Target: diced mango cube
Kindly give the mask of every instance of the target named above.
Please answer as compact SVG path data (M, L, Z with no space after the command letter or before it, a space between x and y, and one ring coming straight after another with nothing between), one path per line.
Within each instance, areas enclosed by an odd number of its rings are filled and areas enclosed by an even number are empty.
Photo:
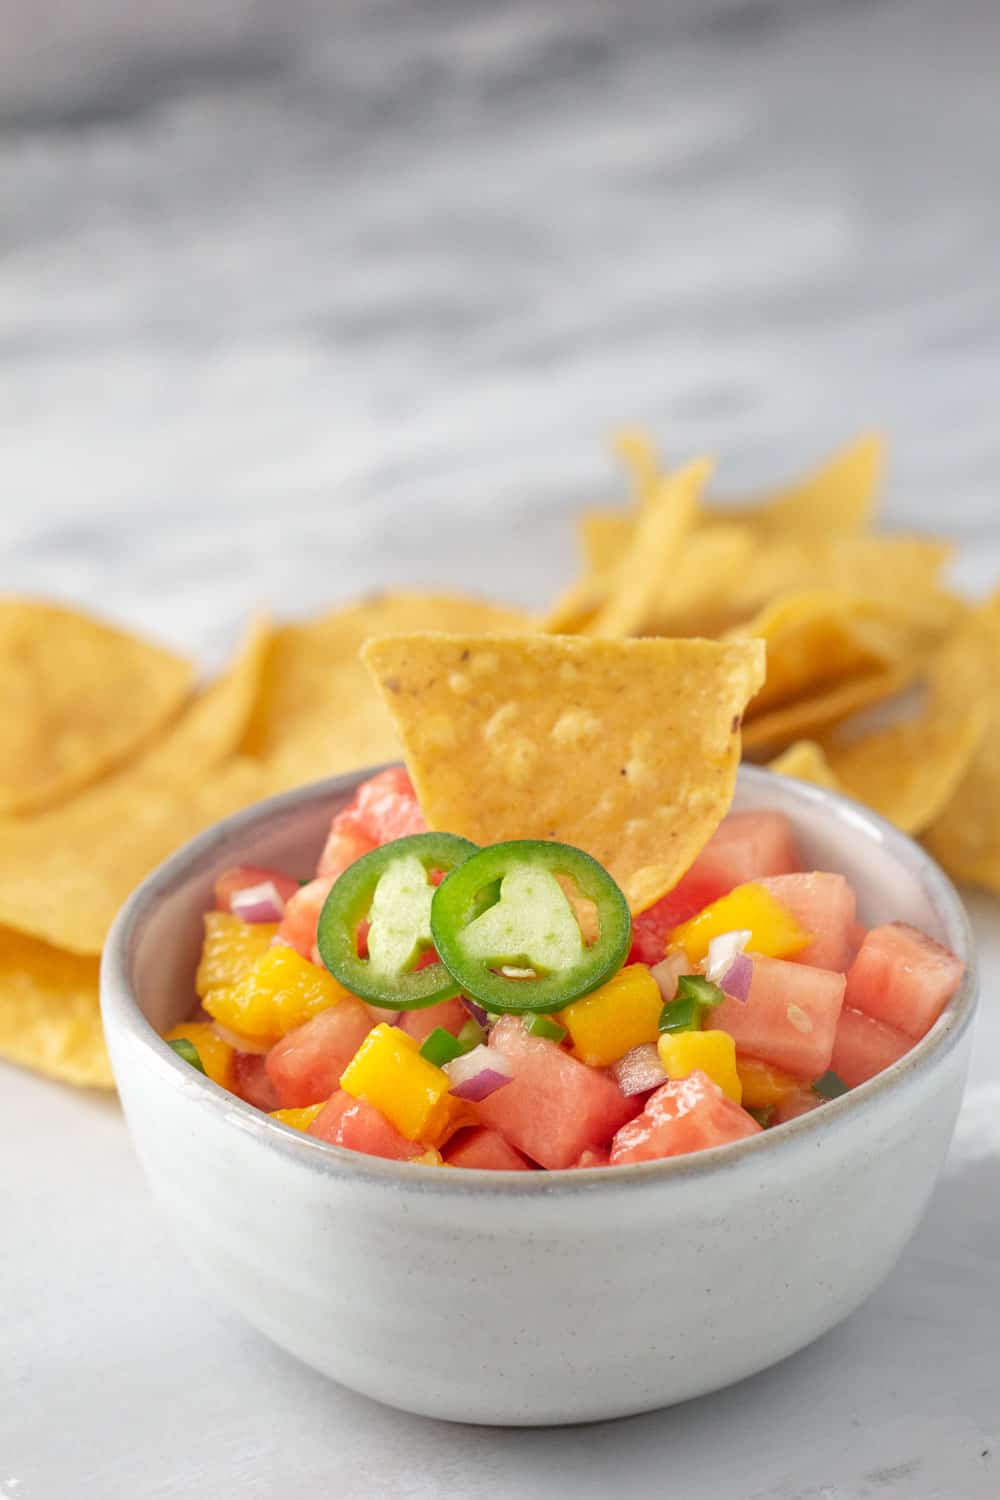
M170 1041L181 1039L190 1041L197 1052L207 1077L224 1088L231 1089L233 1080L233 1061L234 1049L217 1034L210 1022L186 1022L175 1026L165 1033L165 1040Z
M565 1008L558 1018L568 1032L574 1057L593 1067L609 1066L636 1046L656 1040L663 1002L659 985L645 964L633 964L622 969L608 982Z
M204 917L205 935L195 981L196 992L203 1001L212 990L236 984L268 950L278 929L276 924L250 924L227 912L209 911Z
M663 1033L658 1039L658 1051L661 1063L669 1078L674 1080L683 1079L698 1069L710 1077L728 1097L738 1104L742 1103L742 1086L736 1064L735 1043L728 1033L717 1030Z
M381 1112L405 1138L436 1146L450 1129L454 1101L449 1097L450 1080L444 1071L420 1055L418 1043L398 1027L381 1023L372 1029L362 1043L340 1080L340 1088L357 1099L363 1099Z
M275 1041L321 1012L338 1003L348 992L328 971L304 958L289 946L269 947L236 983L208 991L203 1000L204 1008L224 1026L253 1039Z
M766 1109L778 1106L801 1086L801 1080L758 1059L739 1056L736 1065L742 1087L742 1104L749 1109Z
M325 1107L327 1100L308 1106L286 1108L271 1112L271 1118L292 1128L305 1132L319 1113Z
M778 901L762 885L752 882L735 888L671 931L669 938L670 949L683 948L694 963L704 961L713 938L732 931L750 930L751 937L746 946L749 951L771 957L784 958L802 951L813 938Z

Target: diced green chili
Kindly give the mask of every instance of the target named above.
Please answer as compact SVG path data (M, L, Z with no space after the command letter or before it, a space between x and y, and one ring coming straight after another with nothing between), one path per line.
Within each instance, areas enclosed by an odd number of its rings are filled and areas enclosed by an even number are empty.
M196 1070L204 1075L206 1071L196 1047L188 1038L177 1038L169 1041L168 1044L175 1053Z
M567 1036L566 1028L560 1025L546 1016L530 1013L524 1017L524 1028L527 1033L535 1037L546 1039L559 1043Z
M765 1106L763 1107L747 1107L745 1111L753 1117L762 1128L768 1128L772 1123L774 1112L773 1106Z
M704 1009L724 1002L725 996L719 987L698 974L683 975L678 978L675 999L665 1004L660 1016L659 1031L668 1033L702 1029L704 1018Z
M426 1038L420 1048L420 1054L435 1065L440 1067L460 1056L466 1050L458 1039L444 1028L436 1027Z
M827 1100L831 1100L841 1096L849 1091L848 1085L831 1069L812 1082L811 1086L814 1092Z

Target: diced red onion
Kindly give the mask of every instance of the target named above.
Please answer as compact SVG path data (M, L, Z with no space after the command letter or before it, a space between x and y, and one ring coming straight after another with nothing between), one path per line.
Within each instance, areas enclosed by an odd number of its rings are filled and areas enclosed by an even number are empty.
M488 1025L488 1015L486 1010L464 994L461 998L463 1004L469 1013L484 1030Z
M737 930L724 933L712 939L708 946L705 977L711 982L722 986L722 981L737 957L741 955L752 936L751 930Z
M622 1093L628 1097L647 1092L658 1087L667 1080L667 1075L660 1062L656 1045L651 1042L634 1047L613 1065L611 1071Z
M693 971L693 967L685 952L681 948L673 951L650 970L659 987L663 1001L667 1004L675 998L678 978Z
M718 983L726 995L742 1003L746 1003L749 997L753 976L753 962L746 954L741 953L735 959L726 973Z
M213 1029L220 1039L238 1051L247 1054L262 1055L267 1053L273 1044L271 1040L263 1041L245 1036L229 1029L213 1019Z
M266 881L234 893L230 899L230 909L233 915L248 923L265 923L280 922L285 912L285 903L273 882Z
M450 1092L456 1097L473 1102L479 1102L511 1081L512 1069L508 1059L496 1049L480 1044L469 1052L444 1065L450 1081Z

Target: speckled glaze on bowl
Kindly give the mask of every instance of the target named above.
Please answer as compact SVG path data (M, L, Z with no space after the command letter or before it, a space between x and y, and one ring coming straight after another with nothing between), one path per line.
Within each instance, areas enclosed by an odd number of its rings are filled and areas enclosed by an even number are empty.
M276 865L302 877L311 873L331 816L370 769L305 788L229 818L176 853L135 892L118 917L107 945L102 973L103 1011L115 1074L135 1144L152 1187L188 1255L253 1325L303 1360L357 1391L412 1412L474 1423L531 1425L588 1421L635 1413L711 1391L765 1368L813 1340L856 1308L890 1270L924 1211L950 1140L966 1074L976 996L975 968L964 911L950 882L917 845L860 806L825 790L745 767L738 778L737 808L782 808L795 823L807 866L841 870L853 881L864 921L907 919L950 945L969 965L962 988L929 1035L887 1073L814 1113L747 1141L688 1157L624 1168L512 1175L403 1165L341 1150L283 1127L201 1077L156 1035L189 1012L201 926L215 874L236 863Z

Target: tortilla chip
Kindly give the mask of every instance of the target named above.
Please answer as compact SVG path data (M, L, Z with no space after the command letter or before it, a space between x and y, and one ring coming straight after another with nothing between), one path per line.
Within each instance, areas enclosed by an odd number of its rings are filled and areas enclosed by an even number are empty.
M884 466L884 441L877 433L867 433L860 436L803 478L763 500L748 503L713 507L713 515L751 524L780 540L796 533L809 537L822 537L835 533L861 533L871 524Z
M761 610L748 624L730 632L728 638L761 638L767 643L767 681L746 712L748 721L818 692L839 682L910 660L914 652L914 633L907 614L888 602L825 590L784 595Z
M271 792L263 767L249 760L235 760L199 779L160 785L130 770L104 782L51 811L29 819L8 822L0 828L0 923L77 954L97 955L116 912L135 886L175 849L214 822Z
M647 430L635 427L628 427L617 430L612 439L612 449L628 471L636 499L642 505L655 494L664 475L662 465L655 442Z
M360 648L371 635L430 629L513 633L532 628L529 615L458 595L400 592L377 595L304 623L286 626L276 632L266 661L263 688L242 747L245 753L265 761L277 785L292 785L385 760L400 752L390 718L357 656Z
M0 1056L54 1078L79 1085L106 1088L114 1086L101 1026L99 1000L99 960L69 954L13 931L0 928Z
M711 469L708 460L697 460L672 475L665 477L643 507L626 550L622 555L609 582L608 598L585 628L588 635L610 638L644 634L654 619L660 599L670 590L677 551L695 522L700 496Z
M987 725L981 740L954 793L927 829L923 838L930 851L956 879L976 883L1000 894L1000 591L976 613L989 647L985 668L975 690L987 710Z
M827 760L822 746L813 740L804 739L796 741L777 757L768 763L768 769L778 774L805 781L834 790L841 789L838 780Z
M926 666L926 706L915 716L845 744L833 737L826 745L827 758L844 791L862 801L907 832L920 833L939 815L955 794L985 735L990 704L982 689L991 669L991 642L979 619L972 618L935 653ZM840 736L851 732L845 725Z
M0 739L0 815L25 812L60 801L111 771L151 740L180 709L192 686L192 664L171 652L70 609L38 602L9 599L0 602L0 705L3 729Z
M744 750L775 752L799 738L815 738L832 725L852 714L891 697L907 686L915 674L916 664L912 661L850 678L749 720L742 726Z
M740 718L746 703L764 679L764 649L759 643L661 639L600 641L579 637L527 636L519 639L425 634L374 639L361 652L392 713L421 804L430 826L462 834L479 843L534 837L567 842L587 850L612 872L638 913L676 884L729 808L740 754Z
M590 574L579 579L560 594L549 612L539 623L539 628L547 633L560 634L577 634L585 631L606 599L608 590L605 584Z
M636 526L636 516L622 509L590 509L582 515L578 523L578 533L587 573L594 579L606 580L612 577L628 546Z
M126 774L153 780L187 783L223 762L237 750L247 730L261 693L264 667L272 636L271 626L262 618L251 624L245 640L230 667L194 697L183 714L145 755L132 763Z
M949 543L920 536L819 536L769 540L755 553L753 566L728 600L729 624L744 621L780 595L821 589L868 598L890 598L917 622L924 622L929 630L947 631L961 611L957 601L940 588L940 574L955 550Z
M716 633L722 605L750 566L758 545L750 527L734 524L720 523L696 527L677 548L670 575L651 610L645 633L676 636L707 635Z

